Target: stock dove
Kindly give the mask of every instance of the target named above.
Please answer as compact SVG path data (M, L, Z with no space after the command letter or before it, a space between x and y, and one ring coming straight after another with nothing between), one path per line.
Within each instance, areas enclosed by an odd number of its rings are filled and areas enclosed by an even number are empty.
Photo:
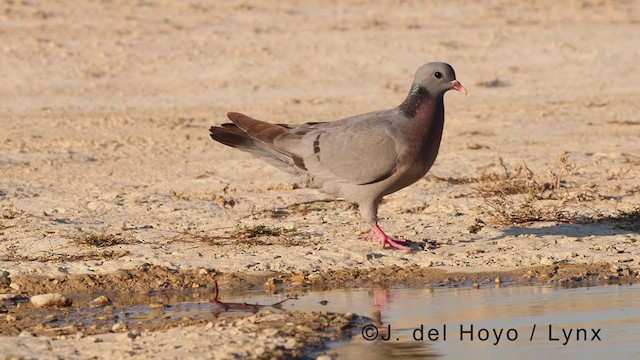
M444 109L443 96L449 90L454 89L466 94L466 90L456 78L454 70L448 63L432 62L424 65L417 70L410 91L406 98L398 107L354 116L331 122L309 122L297 125L267 123L236 112L226 114L232 122L209 128L213 140L249 153L293 174L304 176L310 186L358 204L361 216L371 227L371 231L364 239L380 241L383 247L411 250L404 241L390 237L378 226L377 211L382 198L416 182L428 172L437 157L444 125Z

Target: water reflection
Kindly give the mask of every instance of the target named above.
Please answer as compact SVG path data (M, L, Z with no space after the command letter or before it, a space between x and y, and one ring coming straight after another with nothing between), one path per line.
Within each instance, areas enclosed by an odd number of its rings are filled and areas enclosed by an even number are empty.
M388 323L384 312L389 310L389 308L394 301L394 295L397 291L377 286L374 286L370 293L372 301L371 312L372 323L378 331L376 338L373 340L365 340L365 335L359 336L349 343L344 345L340 348L340 356L347 359L356 358L363 355L363 347L368 347L365 351L368 359L391 359L395 358L408 359L434 358L440 356L434 348L427 343L415 341L400 341L400 336L406 337L410 329L396 328L394 324Z
M467 288L395 287L373 287L326 290L309 290L299 294L299 299L283 302L287 295L250 291L223 294L219 299L227 305L239 302L241 310L247 308L244 303L267 305L280 304L282 311L293 310L307 312L322 310L343 313L354 313L369 317L379 332L375 338L365 339L359 328L351 341L333 345L332 351L344 359L360 358L375 359L411 359L441 357L484 359L503 358L544 358L561 356L565 358L640 358L639 334L640 330L640 285L610 285L563 288L551 285L534 286L507 286L499 288L490 287L478 289ZM75 324L109 328L117 322L156 324L159 329L167 321L180 321L185 318L208 321L216 316L216 306L211 301L211 292L203 290L198 292L149 294L142 296L113 296L113 305L102 308L75 306L51 318L41 309L33 309L33 316L61 328ZM218 315L234 317L242 314L226 311ZM74 299L78 304L89 300ZM598 330L598 340L593 336ZM261 306L254 306L260 312Z
M414 359L447 355L454 358L543 358L552 356L598 358L640 358L640 348L637 335L640 330L640 289L638 285L614 285L608 286L569 288L538 286L491 288L476 290L468 288L447 289L413 288L374 288L368 291L351 291L346 302L362 310L359 314L370 314L373 323L381 330L376 341L366 341L360 333L349 343L339 344L334 347L340 358L391 358ZM425 332L421 342L414 340L414 333L422 325ZM440 334L430 341L426 335L429 328ZM362 303L369 303L368 313L363 311ZM325 293L326 298L331 298L330 293ZM390 325L391 337L387 334ZM343 307L341 302L335 308Z

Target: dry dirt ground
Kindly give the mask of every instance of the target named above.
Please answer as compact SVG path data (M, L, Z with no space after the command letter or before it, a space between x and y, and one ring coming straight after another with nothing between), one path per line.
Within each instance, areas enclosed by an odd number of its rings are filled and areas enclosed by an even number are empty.
M631 278L640 270L640 132L638 42L640 35L640 1L494 2L482 4L458 1L331 2L291 2L117 1L48 2L5 0L0 3L0 253L0 289L30 295L49 286L48 278L89 274L95 276L152 266L179 272L204 268L216 273L319 274L327 280L327 271L367 272L376 269L430 269L453 272L508 271L537 265L552 266L551 277L562 267L592 265L603 271L576 270L574 276L614 274ZM451 62L470 95L446 94L447 116L440 156L426 179L387 197L380 210L381 224L389 233L408 239L414 252L390 251L360 240L367 230L352 205L297 186L296 180L252 157L209 140L208 127L224 122L227 111L238 111L272 122L296 123L334 119L399 105L409 89L414 70L427 61Z

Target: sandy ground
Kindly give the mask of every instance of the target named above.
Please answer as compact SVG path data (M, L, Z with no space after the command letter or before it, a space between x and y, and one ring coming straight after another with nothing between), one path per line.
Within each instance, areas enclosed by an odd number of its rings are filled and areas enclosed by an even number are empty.
M208 269L220 273L242 272L317 273L329 269L367 270L395 266L469 272L511 270L535 265L612 264L632 277L640 267L638 210L640 183L640 94L637 40L640 36L640 3L636 1L502 2L480 5L462 1L351 3L318 2L302 5L287 1L267 6L243 2L115 1L89 2L27 2L6 0L0 4L1 66L0 97L0 266L7 288L11 280L85 274L108 274L149 264L172 270ZM470 95L448 94L445 130L439 157L427 178L387 198L380 210L381 224L388 232L410 240L413 252L388 251L360 240L366 229L353 207L310 189L298 188L296 180L243 153L210 141L207 127L224 122L226 111L240 111L264 120L291 123L328 120L399 105L408 90L414 71L423 63L437 60L451 63Z

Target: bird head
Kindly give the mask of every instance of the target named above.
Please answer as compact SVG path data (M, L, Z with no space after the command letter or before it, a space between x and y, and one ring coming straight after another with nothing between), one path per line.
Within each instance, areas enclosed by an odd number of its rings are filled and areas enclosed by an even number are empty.
M467 94L465 87L456 79L455 72L453 68L449 64L440 62L432 62L424 65L418 69L415 75L413 88L416 92L421 88L425 89L430 95L439 95L443 94L447 91L453 89L461 92Z

